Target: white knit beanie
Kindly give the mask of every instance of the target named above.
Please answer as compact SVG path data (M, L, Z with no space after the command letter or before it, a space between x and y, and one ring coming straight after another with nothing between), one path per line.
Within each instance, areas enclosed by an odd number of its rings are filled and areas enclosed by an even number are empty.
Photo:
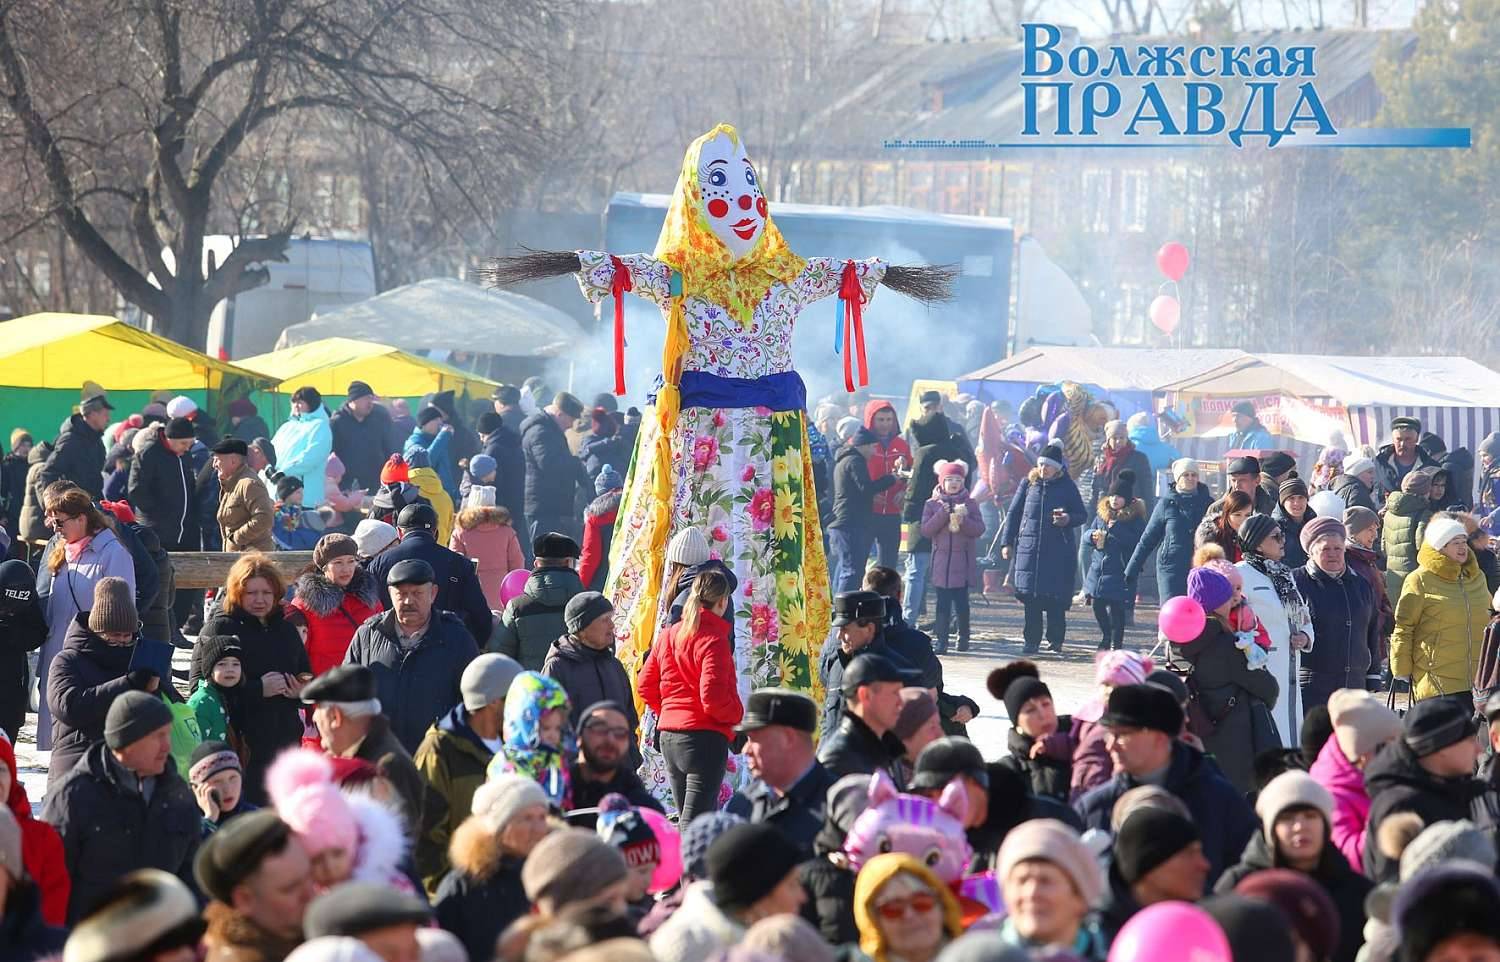
M1260 818L1267 842L1274 842L1274 823L1280 814L1290 808L1307 807L1317 809L1322 815L1326 825L1331 826L1334 803L1331 793L1304 771L1291 770L1283 773L1272 780L1258 795L1255 806L1256 815Z
M709 545L702 531L695 527L688 527L674 535L668 544L667 559L668 563L678 563L690 567L702 564L709 560Z
M398 540L398 534L395 528L387 522L367 518L359 522L353 535L361 556L368 558L373 557Z
M1196 462L1191 458L1184 457L1173 461L1171 465L1171 473L1174 483L1182 477L1187 472L1196 470Z
M548 806L548 798L535 780L514 774L498 774L483 783L474 793L471 805L471 813L488 820L494 832L498 833L516 815L523 809L535 805Z
M1467 538L1467 531L1462 524L1456 520L1446 517L1439 517L1432 520L1428 523L1423 540L1425 545L1437 551L1441 551L1447 544L1456 538Z
M1033 819L1020 823L1005 836L998 853L998 876L1002 884L1016 865L1025 861L1037 860L1051 863L1069 877L1078 893L1090 907L1098 906L1105 892L1105 876L1097 860L1073 829L1061 821L1050 819Z

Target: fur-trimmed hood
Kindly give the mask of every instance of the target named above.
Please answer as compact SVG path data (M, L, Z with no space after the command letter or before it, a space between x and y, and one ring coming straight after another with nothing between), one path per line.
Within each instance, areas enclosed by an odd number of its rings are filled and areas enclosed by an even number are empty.
M1038 465L1030 469L1027 475L1027 479L1031 484L1046 483L1054 483L1060 481L1064 478L1070 478L1071 477L1065 465L1058 476L1045 482L1042 476L1042 467Z
M494 877L503 869L508 868L518 873L524 860L506 854L498 836L485 818L470 816L463 821L451 837L448 854L451 866L472 880L484 882Z
M350 880L388 884L394 879L402 877L400 866L407 853L408 844L400 816L385 804L362 792L348 792L345 797L354 814L359 833L359 850Z
M585 513L585 517L603 517L618 513L623 494L621 490L607 492L595 498L587 507Z
M279 962L302 942L300 935L288 940L279 939L227 904L212 900L204 909L203 916L207 924L204 939L209 959L233 959L237 962Z
M353 578L347 587L341 589L319 571L310 571L299 577L295 585L295 594L318 617L327 617L337 610L346 593L353 595L368 607L375 608L381 607L381 600L374 578L362 567L357 567Z
M500 508L493 506L485 506L483 507L466 507L461 509L459 513L465 520L470 522L467 528L471 529L486 524L510 526L511 522L509 514Z
M1107 523L1140 519L1144 520L1147 516L1145 501L1139 498L1133 499L1118 511L1112 508L1110 504L1111 497L1107 496L1100 499L1096 509L1098 517Z

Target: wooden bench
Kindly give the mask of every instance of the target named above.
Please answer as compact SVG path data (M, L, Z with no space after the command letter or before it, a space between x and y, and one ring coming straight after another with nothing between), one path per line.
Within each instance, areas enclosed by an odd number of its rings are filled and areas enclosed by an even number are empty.
M177 589L212 589L223 585L231 567L242 555L236 552L170 552ZM265 553L280 572L285 582L291 584L312 562L312 551L276 551Z

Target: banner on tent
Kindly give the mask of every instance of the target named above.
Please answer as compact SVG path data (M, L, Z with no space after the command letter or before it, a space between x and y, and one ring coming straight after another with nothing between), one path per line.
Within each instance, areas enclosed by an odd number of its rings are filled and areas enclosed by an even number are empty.
M1238 402L1249 401L1254 405L1258 417L1272 435L1283 438L1290 438L1325 446L1335 431L1348 436L1350 423L1347 408L1331 401L1313 400L1287 395L1271 394L1258 396L1190 395L1180 409L1185 411L1188 423L1187 434L1202 437L1226 437L1235 430L1233 408Z

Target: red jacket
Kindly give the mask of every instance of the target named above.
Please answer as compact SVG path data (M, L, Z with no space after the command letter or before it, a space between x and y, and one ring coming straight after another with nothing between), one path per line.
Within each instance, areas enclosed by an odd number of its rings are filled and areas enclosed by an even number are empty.
M9 796L2 801L10 808L20 827L23 865L40 890L41 914L47 925L65 926L71 885L61 836L53 826L34 817L23 783L18 772L13 746L8 739L0 736L0 763L9 769L12 778Z
M363 567L357 568L353 580L344 588L339 588L316 570L301 576L295 584L295 596L289 605L305 615L308 627L306 645L311 671L317 676L342 663L357 628L367 619L383 611L375 579Z
M725 619L703 610L700 615L698 630L689 637L682 638L684 623L679 622L664 629L656 640L637 680L638 691L645 703L658 714L658 729L665 731L716 731L732 741L735 727L743 718L743 707L739 696L730 625Z
M611 548L613 530L617 519L622 492L612 491L598 497L589 505L584 518L584 535L578 569L580 580L586 590L602 591L608 568L608 558Z
M876 414L883 409L890 410L897 418L897 431L888 439L877 443L875 450L867 460L870 479L874 481L893 473L897 458L904 458L909 469L913 460L910 448L900 434L899 415L889 401L875 400L867 403L864 414L864 426L873 431L873 421ZM898 515L902 512L906 487L906 482L900 481L874 496L873 515Z

